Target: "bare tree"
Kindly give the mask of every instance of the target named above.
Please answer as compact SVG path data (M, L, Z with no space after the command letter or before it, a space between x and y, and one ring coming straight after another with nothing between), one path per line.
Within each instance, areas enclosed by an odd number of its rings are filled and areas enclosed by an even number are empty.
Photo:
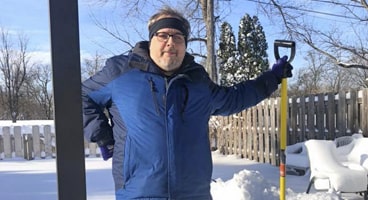
M19 101L21 94L21 89L25 81L27 70L30 66L29 61L27 50L28 39L23 35L18 35L18 45L14 47L13 41L8 32L2 29L1 28L0 55L0 69L2 81L2 86L0 92L1 96L3 99L3 104L7 109L7 116L11 118L15 123L19 114Z
M105 59L102 55L97 52L96 52L94 56L91 58L85 58L83 62L82 69L82 76L84 76L83 80L84 79L93 75L97 72L101 70L104 65L105 61Z
M307 3L304 1L272 0L268 1L264 0L256 0L264 12L268 15L271 20L278 24L283 23L284 27L284 32L288 34L289 38L299 41L306 44L313 49L327 57L338 66L346 68L353 68L368 69L367 63L368 59L367 36L368 8L366 0L352 0L348 1L336 0L312 0Z
M359 87L364 88L368 88L368 69L356 68L352 68L354 69L350 69L350 77L353 79L355 84ZM352 61L354 61L355 62L355 59L360 60L360 58L354 58L353 56ZM366 62L363 64L368 66L368 62Z
M28 112L32 112L28 118L36 119L35 118L48 120L53 119L53 95L50 88L51 80L51 65L45 65L39 64L34 66L34 68L29 72L27 76L25 88L25 92L27 97L24 101L30 104L37 104L32 107L29 105L23 110L28 110Z
M207 52L206 67L209 74L213 81L217 81L217 72L215 52L215 29L214 8L214 1L212 0L200 0L201 5L202 9L202 13L206 27L206 42Z
M302 96L306 94L313 94L329 92L336 92L360 87L356 83L354 77L352 77L351 72L353 69L342 68L336 65L327 58L315 51L309 51L305 59L308 61L309 65L305 67L299 69L296 73L296 81L290 85L290 92L291 96Z

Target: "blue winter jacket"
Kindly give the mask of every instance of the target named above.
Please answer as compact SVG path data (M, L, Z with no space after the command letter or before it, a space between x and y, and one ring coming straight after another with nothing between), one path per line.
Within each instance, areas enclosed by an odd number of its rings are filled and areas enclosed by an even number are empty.
M208 123L211 115L228 115L239 112L256 104L270 95L277 88L278 82L273 72L266 72L254 80L243 82L232 87L222 87L212 82L203 67L195 62L192 56L187 54L180 69L173 76L166 77L148 56L148 42L141 42L127 55L120 55L108 59L104 68L82 84L83 111L84 117L84 130L86 138L100 145L106 145L110 140L115 140L113 159L113 174L116 190L116 199L121 200L134 199L211 200L210 188L212 169L212 162L208 132Z

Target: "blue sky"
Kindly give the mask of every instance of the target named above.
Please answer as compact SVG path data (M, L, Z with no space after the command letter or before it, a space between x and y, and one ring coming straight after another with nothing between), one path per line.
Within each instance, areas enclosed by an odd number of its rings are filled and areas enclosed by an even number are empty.
M50 62L50 57L49 53L50 49L49 19L48 0L1 0L0 15L0 28L4 29L14 36L19 33L23 33L29 38L28 49L36 60L40 62L46 63ZM79 15L81 56L86 57L93 55L97 52L99 53L112 55L113 54L124 53L117 51L108 51L107 49L111 50L121 49L118 45L122 45L105 32L98 28L93 19L92 14L103 22L108 22L111 26L114 23L121 23L122 20L118 14L117 9L111 8L115 5L107 5L103 6L95 4L91 4L92 0L79 0ZM240 19L246 12L252 15L256 14L253 4L246 1L235 0L231 12L227 19L233 27L235 34ZM269 43L269 55L270 63L273 63L273 40L278 39L284 39L277 36L280 36L269 28L266 20L260 18L261 23L265 30L267 39ZM134 33L128 37L134 41L135 36L137 41L147 34L144 29L141 38ZM117 27L122 28L121 33L126 35L129 34L128 25ZM145 27L146 23L141 25ZM299 59L297 54L296 59ZM153 13L155 11L149 11Z
M28 50L33 53L31 55L41 59L38 61L46 63L50 61L50 54L49 56L50 46L49 19L49 9L48 0L2 0L0 8L0 27L8 32L11 37L16 41L17 34L23 34L27 36L29 40L28 45ZM89 54L93 54L101 48L99 45L96 45L96 41L101 41L101 43L106 43L106 45L112 44L108 35L96 26L90 14L94 12L97 16L111 9L107 7L98 7L97 13L96 11L97 7L93 8L86 3L86 0L79 1L79 14L81 55L86 56Z
M30 51L45 51L49 49L49 45L48 16L48 5L46 4L46 0L41 1L39 0L2 0L2 4L0 8L0 27L4 29L11 35L15 37L17 33L18 34L25 34L29 39L29 43L28 43Z

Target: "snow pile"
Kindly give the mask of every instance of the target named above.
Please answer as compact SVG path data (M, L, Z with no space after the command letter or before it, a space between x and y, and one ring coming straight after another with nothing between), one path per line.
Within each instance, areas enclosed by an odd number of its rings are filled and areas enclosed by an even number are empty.
M213 197L213 200L223 200L227 199L236 200L279 200L279 190L278 186L274 186L265 179L259 171L253 171L243 170L233 175L233 178L225 182L220 178L216 179L211 185L211 193ZM291 189L287 189L286 199L299 200L340 200L341 198L339 194L327 192L319 192L312 194L314 195L303 193L294 193Z
M214 200L232 199L241 200L255 200L259 199L268 200L272 200L278 198L278 189L267 182L264 178L258 171L253 171L243 170L238 173L234 174L233 178L228 181L224 182L221 178L216 179L211 185L211 191Z

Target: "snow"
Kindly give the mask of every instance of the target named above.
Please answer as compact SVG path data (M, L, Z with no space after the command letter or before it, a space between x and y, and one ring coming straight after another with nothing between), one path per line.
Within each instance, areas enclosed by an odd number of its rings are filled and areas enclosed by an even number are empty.
M49 125L50 125L52 130L54 130L54 121L52 120L19 120L15 123L11 123L13 122L10 120L0 120L0 135L2 135L3 129L2 131L2 127L10 127L10 133L13 134L15 125L16 126L18 126L22 127L22 134L25 133L32 133L32 126L37 125L40 127L40 133L43 134L43 130L44 126Z
M225 156L216 151L212 153L214 165L211 187L211 193L214 200L274 200L279 199L279 168L271 165L240 158L234 155ZM17 200L21 199L36 200L44 200L57 199L56 159L39 159L27 161L19 158L8 159L0 160L0 199L9 200ZM114 200L114 185L111 172L111 160L105 161L98 157L86 158L86 178L87 200ZM332 192L311 190L310 194L305 194L309 181L309 173L303 176L286 175L286 200L336 200L340 199L353 200L359 200L364 198L356 194L337 194Z
M332 187L339 191L362 191L366 190L367 186L367 174L365 169L357 163L350 162L344 165L336 158L337 151L335 141L327 140L310 140L304 143L310 156L310 163L311 169L315 169L311 173L313 177L317 177L315 183L316 188L321 188L328 189L329 187L328 181L325 179L328 177L333 186Z

